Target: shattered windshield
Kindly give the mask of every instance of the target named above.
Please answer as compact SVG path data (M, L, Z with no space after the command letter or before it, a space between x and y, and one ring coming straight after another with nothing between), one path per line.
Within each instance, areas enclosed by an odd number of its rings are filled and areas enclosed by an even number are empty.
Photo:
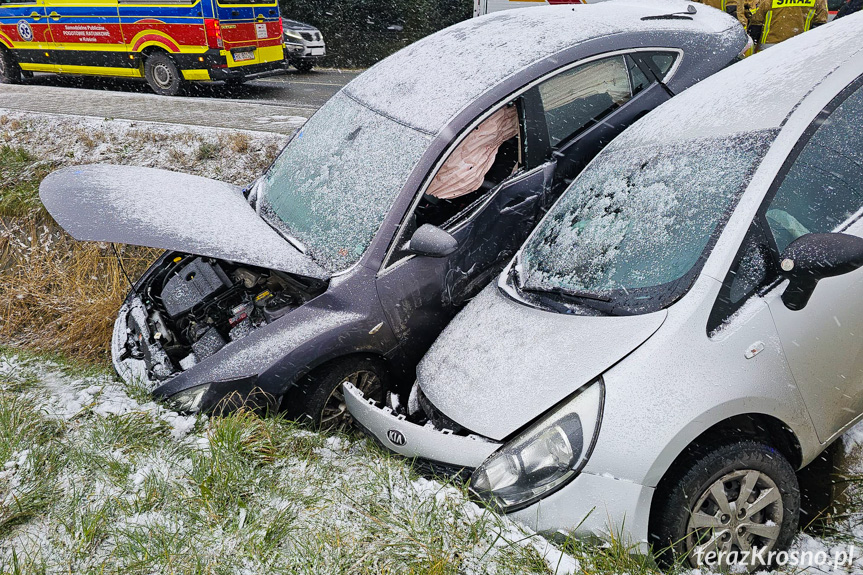
M737 202L754 170L775 136L774 132L758 132L717 139L689 141L680 144L621 149L601 155L570 187L541 224L521 254L518 269L521 290L581 299L583 304L603 307L611 313L637 313L665 307L685 293L709 253L709 245Z
M291 141L266 175L262 185L261 215L301 247L322 266L332 272L345 269L359 260L382 223L399 192L430 142L430 137L379 115L339 92L317 112Z

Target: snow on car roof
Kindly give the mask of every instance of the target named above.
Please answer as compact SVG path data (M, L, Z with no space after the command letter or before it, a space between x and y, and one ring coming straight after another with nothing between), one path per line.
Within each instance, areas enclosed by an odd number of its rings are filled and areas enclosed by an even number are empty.
M533 64L586 41L627 32L682 31L732 37L738 24L733 18L718 11L699 5L693 19L676 19L642 20L644 16L656 16L685 11L691 3L678 0L615 0L595 4L540 7L510 10L468 20L426 37L378 63L346 86L346 94L384 115L429 134L436 134L458 113L489 89Z
M841 19L808 32L733 65L693 86L656 109L627 130L607 147L608 152L622 148L700 138L721 137L743 132L752 132L780 128L805 96L842 65L859 57L863 49L863 16Z

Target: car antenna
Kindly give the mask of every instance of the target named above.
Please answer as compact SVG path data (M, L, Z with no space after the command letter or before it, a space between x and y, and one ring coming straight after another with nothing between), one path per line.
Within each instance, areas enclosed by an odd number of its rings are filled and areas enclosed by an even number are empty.
M660 15L646 16L641 18L642 21L657 20L672 20L676 19L689 20L693 20L692 16L697 13L697 9L691 4L689 4L685 12L679 12Z
M134 285L129 276L126 270L121 257L115 243L111 243L111 246L117 260L120 268L122 272L130 286L130 288L134 290Z

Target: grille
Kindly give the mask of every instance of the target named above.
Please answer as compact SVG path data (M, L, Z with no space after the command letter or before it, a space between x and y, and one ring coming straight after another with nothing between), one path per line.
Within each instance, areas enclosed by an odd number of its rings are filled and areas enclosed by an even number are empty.
M315 41L315 34L311 32L301 32L300 35L307 41L312 42L310 41Z

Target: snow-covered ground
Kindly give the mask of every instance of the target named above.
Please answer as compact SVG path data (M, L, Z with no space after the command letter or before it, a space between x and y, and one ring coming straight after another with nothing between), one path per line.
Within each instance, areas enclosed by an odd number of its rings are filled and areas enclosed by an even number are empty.
M470 502L459 488L416 476L404 462L390 458L357 437L317 434L276 419L241 416L218 420L177 415L148 400L139 392L104 374L80 372L50 360L26 358L8 352L0 355L0 534L0 573L12 572L16 563L23 572L221 573L430 571L472 573L519 573L531 566L558 573L574 572L578 563L538 536Z

